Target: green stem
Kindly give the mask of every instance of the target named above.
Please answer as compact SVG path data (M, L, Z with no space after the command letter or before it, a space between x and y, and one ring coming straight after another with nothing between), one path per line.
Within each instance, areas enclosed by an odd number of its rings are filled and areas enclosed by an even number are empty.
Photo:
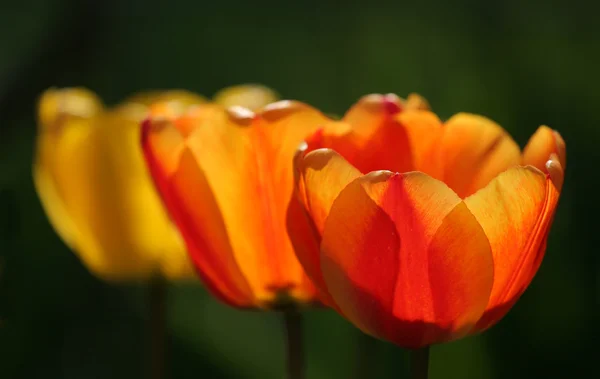
M410 372L411 370L410 379L428 379L429 353L429 345L423 348L411 350L410 363Z
M149 308L150 350L150 370L149 377L152 379L163 379L165 375L166 320L166 310L167 288L165 279L162 276L158 275L150 279L149 288Z
M287 354L286 359L286 363L287 379L303 379L305 376L305 369L304 358L302 316L299 312L292 310L288 311L284 311L283 315L284 329L286 337L286 350Z

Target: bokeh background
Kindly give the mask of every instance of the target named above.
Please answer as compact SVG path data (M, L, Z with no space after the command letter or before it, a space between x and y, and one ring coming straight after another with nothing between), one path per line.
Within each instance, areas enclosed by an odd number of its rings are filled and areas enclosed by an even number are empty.
M0 379L67 378L148 378L148 339L144 284L112 286L93 278L51 229L34 191L30 171L35 130L35 107L38 95L47 87L82 85L96 91L109 105L143 89L184 88L209 96L224 86L248 82L263 83L278 90L285 97L306 101L327 112L341 114L362 95L370 92L421 93L444 119L461 110L483 114L502 124L522 146L539 125L547 124L561 132L568 145L568 164L565 185L542 268L520 301L502 322L485 334L432 348L431 378L550 378L593 377L598 370L598 244L593 242L598 226L599 101L600 31L597 22L599 6L586 1L430 1L388 2L280 1L24 0L0 2ZM232 310L210 298L198 283L170 285L168 320L168 369L170 378L282 378L283 367L282 327L276 315ZM371 378L402 378L407 371L407 352L366 337L331 311L309 311L304 334L308 348L308 378L354 378L358 341L366 342L371 361Z

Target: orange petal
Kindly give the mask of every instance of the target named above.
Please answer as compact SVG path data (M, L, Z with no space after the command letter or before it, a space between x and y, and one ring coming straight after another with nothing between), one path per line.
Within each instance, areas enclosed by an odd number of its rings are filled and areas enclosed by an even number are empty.
M337 152L363 173L385 169L398 172L406 172L414 169L414 165L409 138L406 127L399 122L398 116L403 113L428 108L426 101L418 95L412 94L406 102L392 94L384 95L372 94L363 97L347 112L342 121L328 123L308 141L308 151L318 148L329 148ZM423 133L417 137L427 137L427 141L431 140L431 136ZM418 138L417 144L422 144L421 138Z
M408 142L405 130L399 125L394 116L402 109L402 102L397 96L373 94L364 97L348 111L341 122L330 122L325 125L318 139L319 143L312 148L330 148L337 152L363 173L384 169L401 172L409 170L411 165Z
M347 157L349 161L363 173L384 169L396 172L402 172L409 171L412 166L409 143L405 129L400 126L394 116L402 110L402 102L398 97L392 94L384 95L373 94L364 97L349 110L342 120L351 126L356 151L353 157Z
M361 175L360 171L350 164L340 155L336 152L330 149L319 149L311 152L302 158L298 160L295 169L300 172L302 183L305 193L305 206L316 226L319 234L323 233L325 222L334 201L346 185Z
M334 201L346 185L361 175L361 173L336 152L329 149L317 149L304 156L304 151L299 151L294 160L294 169L297 175L296 182L299 197L305 210L310 218L307 225L312 226L312 231L306 228L307 222L289 222L288 228L297 256L314 284L325 294L327 293L325 283L321 272L319 248L326 218Z
M350 124L354 132L365 140L369 139L382 123L388 122L395 114L401 111L402 107L402 100L393 94L382 95L380 94L371 94L363 97L353 106L350 108L343 118L344 122Z
M546 126L541 126L530 139L523 152L523 165L531 165L539 169L543 172L546 172L546 164L552 154L556 154L560 163L563 168L566 168L566 146L564 141L561 136L557 131L553 130Z
M443 175L439 178L449 185L461 198L471 195L484 186L500 173L511 167L520 164L520 152L519 148L509 135L498 125L485 117L462 113L454 116L444 124L444 130L439 149L438 156Z
M277 300L280 295L291 296L300 301L314 301L315 290L303 271L294 253L286 228L286 217L293 190L293 177L292 162L295 151L300 142L327 120L321 113L301 103L284 101L272 104L256 115L246 108L231 108L227 111L204 113L201 106L191 117L196 126L188 136L187 143L213 192L227 230L235 258L259 303L267 305Z
M154 122L148 120L143 124L142 135L142 145L149 168L165 204L183 236L191 256L205 284L214 294L225 302L234 306L247 307L253 305L254 297L245 279L236 262L218 206L204 174L197 164L181 135L171 123L164 121Z
M498 176L484 188L464 201L483 228L490 242L494 259L494 285L485 313L477 326L477 330L483 330L494 324L504 316L528 286L539 266L543 257L548 233L559 196L559 192L549 177L538 170L529 166L511 168ZM560 168L560 163L556 162L552 170Z
M441 177L440 170L440 162L435 158L443 132L442 123L438 117L432 112L420 110L410 110L400 113L395 117L406 131L408 137L413 166L412 170L424 172L435 178Z
M481 227L458 196L443 183L421 173L393 174L389 172L375 172L353 181L342 191L333 205L325 226L322 245L322 269L329 292L345 316L366 332L406 347L416 347L449 340L466 334L480 317L487 303L493 280L492 259L489 245Z

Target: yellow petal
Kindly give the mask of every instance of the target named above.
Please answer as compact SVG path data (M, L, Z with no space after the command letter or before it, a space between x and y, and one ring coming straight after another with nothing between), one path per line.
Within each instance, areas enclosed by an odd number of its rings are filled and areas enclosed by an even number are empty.
M414 93L411 93L407 98L404 103L404 109L407 110L429 110L431 109L429 104L427 100L418 94Z
M102 112L104 107L101 101L95 94L88 90L83 88L67 88L63 89L50 89L44 92L40 99L38 106L38 120L40 128L43 130L61 125L61 118L66 117L88 119Z

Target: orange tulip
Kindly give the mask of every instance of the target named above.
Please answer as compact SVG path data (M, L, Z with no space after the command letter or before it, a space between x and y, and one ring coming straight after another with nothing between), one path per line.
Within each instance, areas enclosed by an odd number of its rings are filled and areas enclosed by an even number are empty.
M226 110L216 105L202 105L179 113L162 110L143 124L143 148L151 173L169 211L184 239L193 262L207 287L219 298L230 305L238 307L267 308L280 307L290 303L303 304L318 302L316 290L304 272L296 257L286 229L286 219L306 222L298 201L293 195L294 184L292 163L297 146L306 138L329 120L318 111L299 102L282 101L268 105L255 113L245 108L233 107ZM408 100L415 107L424 105L414 97Z
M409 109L399 113L401 106L395 96L369 95L353 107L340 122L325 124L302 145L294 160L298 196L309 218L311 227L291 222L289 228L299 260L327 303L365 332L404 347L415 348L452 340L487 329L503 317L527 288L542 261L548 234L561 189L566 156L564 142L558 133L544 126L540 127L521 154L519 147L501 127L484 117L461 113L442 123L435 114L423 109Z

